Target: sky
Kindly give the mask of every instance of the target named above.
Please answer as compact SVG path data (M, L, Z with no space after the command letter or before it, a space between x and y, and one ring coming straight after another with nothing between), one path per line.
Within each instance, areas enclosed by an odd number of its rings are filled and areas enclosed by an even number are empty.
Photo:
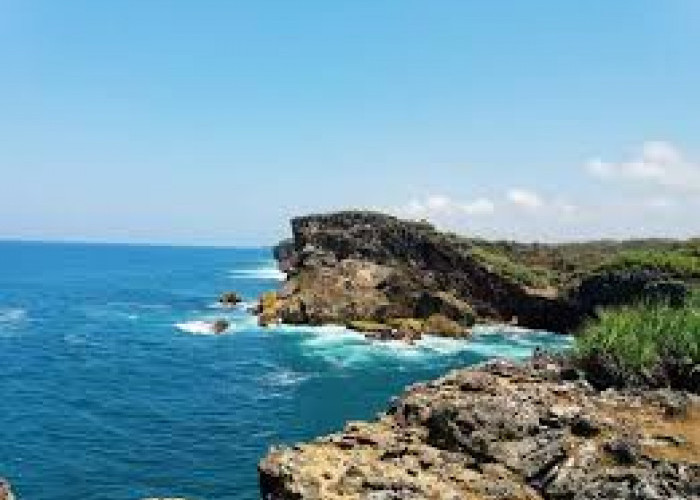
M252 1L104 0L0 0L0 239L72 240L244 246L271 244L287 234L290 216L352 208L380 210L403 217L429 220L441 228L476 236L552 241L639 236L700 236L700 2L694 0L482 1L346 0Z

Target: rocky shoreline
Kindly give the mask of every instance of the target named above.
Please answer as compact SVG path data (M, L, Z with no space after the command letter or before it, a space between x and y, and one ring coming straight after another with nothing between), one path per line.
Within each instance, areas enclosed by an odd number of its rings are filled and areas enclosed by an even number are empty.
M267 500L397 499L476 499L527 500L642 499L647 500L700 498L700 404L696 395L670 390L595 390L575 370L548 356L537 356L524 365L498 360L473 368L454 371L435 381L412 386L373 422L350 422L343 431L304 444L272 450L259 465L261 496Z

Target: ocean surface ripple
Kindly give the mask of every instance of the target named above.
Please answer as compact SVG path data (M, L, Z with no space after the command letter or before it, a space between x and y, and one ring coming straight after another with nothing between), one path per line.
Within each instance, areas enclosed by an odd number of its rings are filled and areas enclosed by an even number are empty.
M285 276L275 268L269 248L244 250L113 245L0 243L0 395L4 404L0 416L0 474L10 478L19 497L35 500L136 500L147 497L178 496L194 500L258 499L256 465L270 445L295 442L340 428L346 420L370 418L407 384L433 378L452 368L473 364L495 356L527 357L536 346L565 348L570 339L546 333L529 333L483 330L467 342L428 336L411 347L401 343L376 343L336 325L318 328L282 326L262 330L244 306L224 310L215 303L219 292L237 290L249 304L262 292L278 286ZM232 325L224 335L211 335L209 321L224 318Z

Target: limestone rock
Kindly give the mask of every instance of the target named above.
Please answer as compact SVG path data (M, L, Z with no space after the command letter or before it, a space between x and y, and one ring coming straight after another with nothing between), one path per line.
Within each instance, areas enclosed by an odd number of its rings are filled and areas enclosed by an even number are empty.
M328 323L345 324L351 321L370 321L386 324L399 318L427 319L436 315L459 325L462 334L478 319L510 323L515 317L522 326L559 331L569 330L581 318L577 307L565 299L531 290L492 270L473 256L469 243L452 235L439 232L427 223L404 221L393 217L371 212L341 212L332 214L301 217L292 220L293 238L280 244L275 251L280 267L288 273L288 280L280 294L275 309L276 319L287 323L320 324ZM440 328L434 333L457 334L457 328L451 326L446 330ZM271 312L265 322L273 321Z
M670 391L632 392L595 390L584 381L565 378L566 368L541 356L523 365L498 360L470 369L457 370L436 381L414 385L374 422L350 422L343 431L295 447L274 449L260 462L259 471L262 498L269 500L346 499L530 499L691 499L700 497L700 404L695 396ZM668 415L663 400L681 401L685 410Z

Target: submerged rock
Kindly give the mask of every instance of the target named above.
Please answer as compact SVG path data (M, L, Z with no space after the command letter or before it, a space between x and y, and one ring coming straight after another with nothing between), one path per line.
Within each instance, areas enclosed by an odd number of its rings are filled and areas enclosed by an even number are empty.
M355 499L460 499L464 498L530 500L555 499L584 500L602 498L629 499L700 498L700 409L697 398L683 393L672 393L686 403L686 413L669 417L661 400L670 398L668 392L657 397L654 392L597 391L582 380L568 380L561 365L539 359L523 365L497 360L472 369L457 370L436 381L412 386L377 421L349 423L343 431L305 444L271 450L259 465L261 496L266 500ZM663 440L657 436L674 436Z
M213 332L216 334L219 334L224 332L228 329L230 325L228 321L223 319L218 319L213 322L211 327Z
M12 492L9 481L3 478L0 478L0 500L15 500L15 497Z

